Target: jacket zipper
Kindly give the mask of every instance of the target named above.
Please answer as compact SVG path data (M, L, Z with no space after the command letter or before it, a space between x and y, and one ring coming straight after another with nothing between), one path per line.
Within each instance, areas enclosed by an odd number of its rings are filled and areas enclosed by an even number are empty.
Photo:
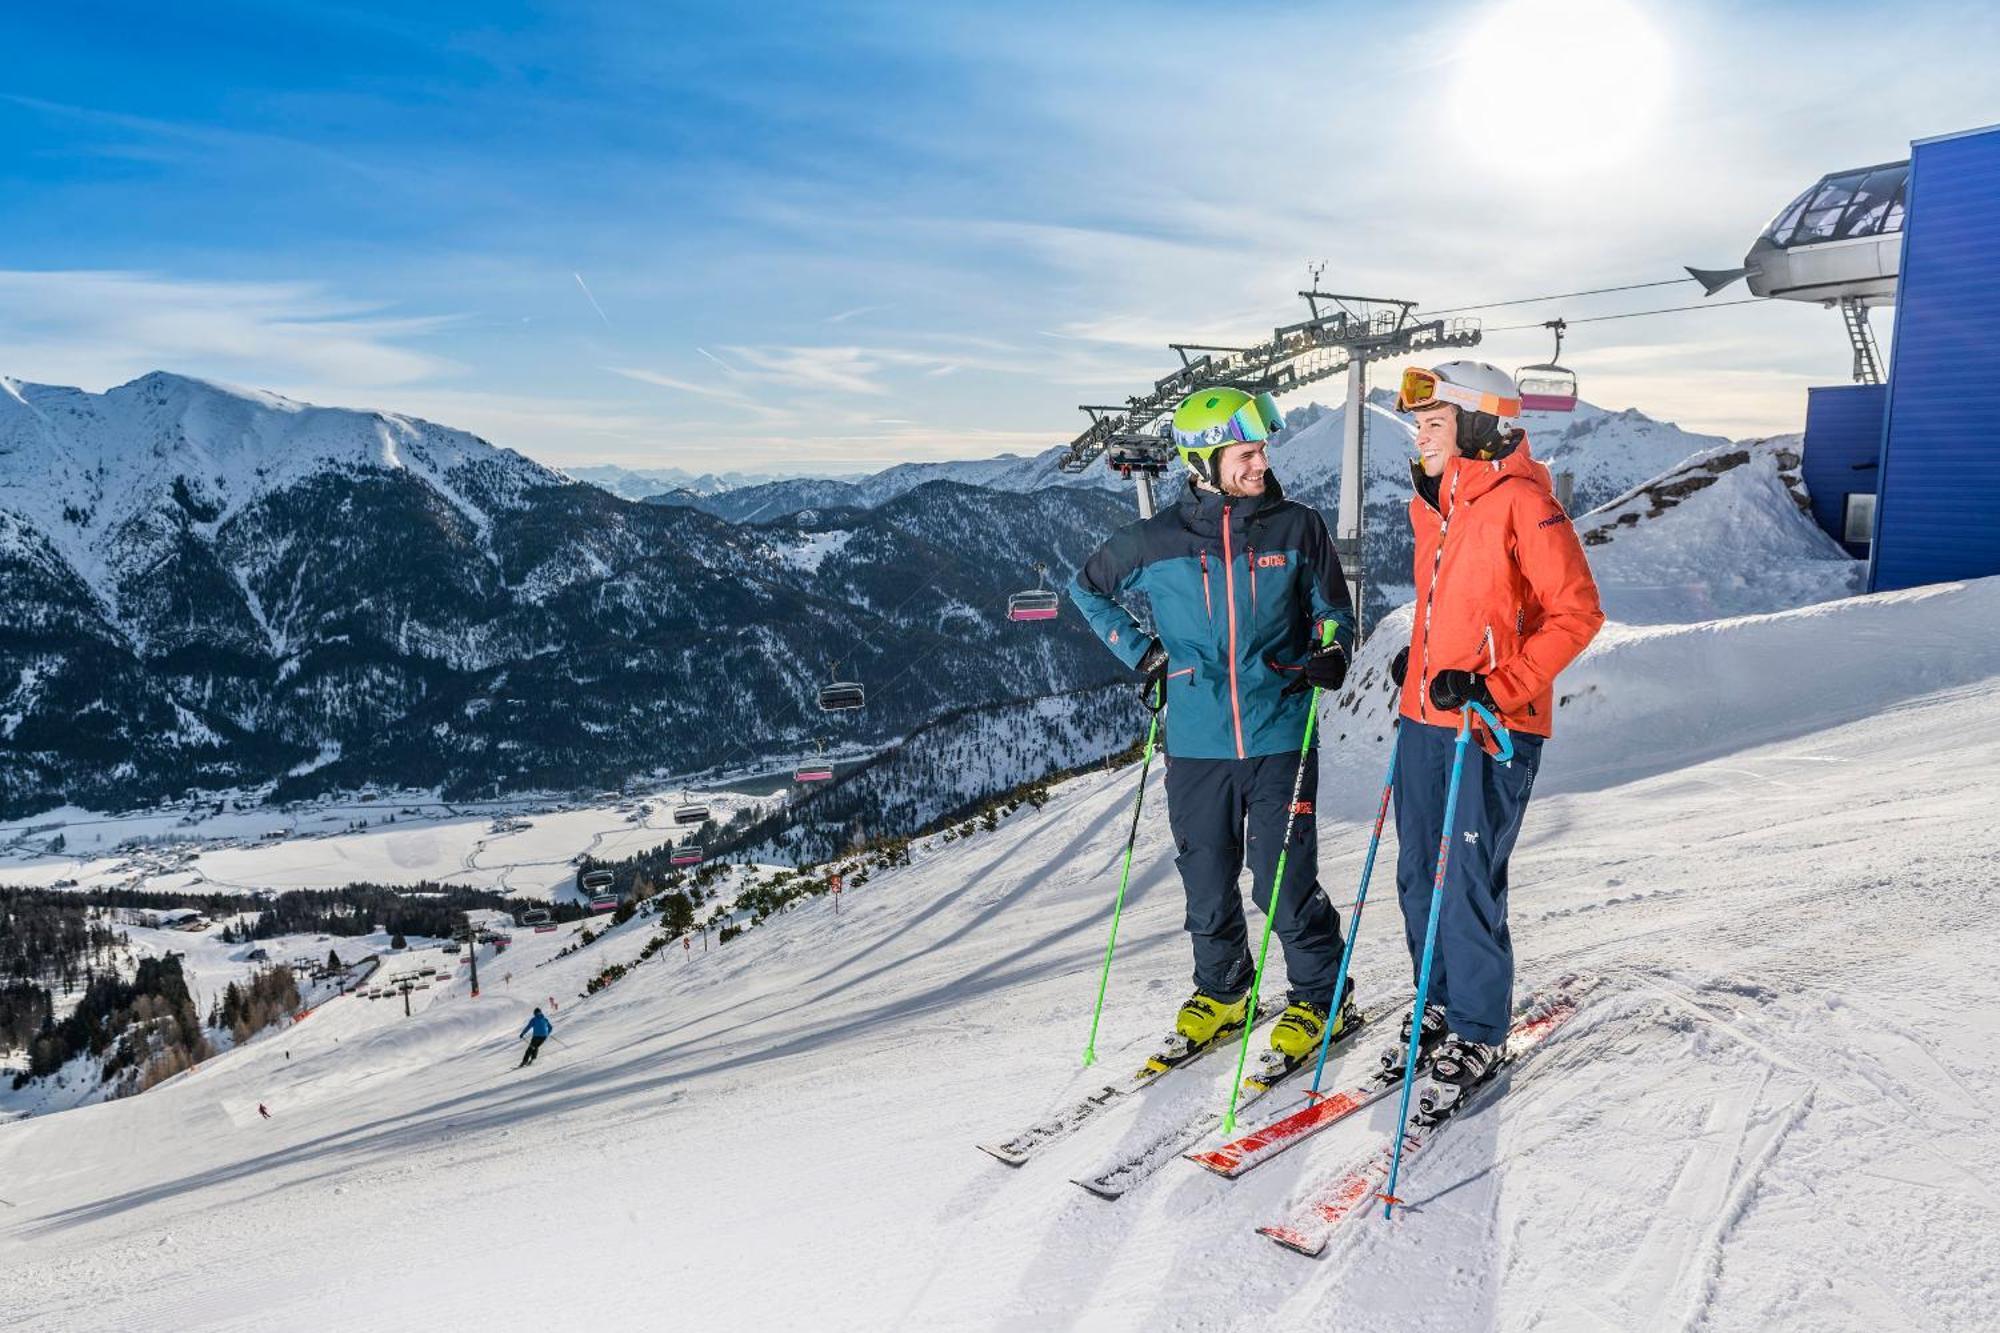
M1222 511L1223 558L1225 563L1225 594L1228 606L1229 670L1231 703L1237 758L1245 758L1245 751L1238 685L1236 617L1234 611L1233 558L1230 537L1231 506L1225 504Z
M1257 570L1257 557L1254 546L1247 546L1248 559L1247 563L1249 572L1252 597L1253 617L1257 611L1258 596L1257 583L1258 579Z
M1428 722L1430 673L1428 663L1428 642L1436 588L1449 521L1443 506L1432 506L1440 517L1440 530L1430 578L1424 602L1419 688L1419 719ZM1441 494L1441 499L1455 499L1457 472L1454 468L1451 473L1452 489L1449 495Z
M1209 576L1209 567L1205 549L1199 553L1203 585L1205 610L1212 623L1213 612Z
M1494 648L1494 635L1492 627L1489 623L1485 628L1483 645L1488 659L1488 673L1493 672L1497 667Z

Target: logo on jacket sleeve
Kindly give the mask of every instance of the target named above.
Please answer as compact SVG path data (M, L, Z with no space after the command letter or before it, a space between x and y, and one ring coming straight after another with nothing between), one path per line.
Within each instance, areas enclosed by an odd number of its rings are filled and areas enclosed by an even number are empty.
M1282 553L1259 555L1256 560L1256 568L1262 568L1283 567L1287 565L1287 556Z

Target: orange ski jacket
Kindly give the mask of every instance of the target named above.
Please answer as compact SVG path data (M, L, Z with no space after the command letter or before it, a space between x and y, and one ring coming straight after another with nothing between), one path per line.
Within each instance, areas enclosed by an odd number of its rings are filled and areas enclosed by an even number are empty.
M1554 679L1586 646L1604 622L1598 592L1571 521L1555 497L1547 466L1533 459L1524 433L1510 450L1489 462L1454 455L1439 480L1437 506L1417 493L1408 507L1415 536L1414 576L1417 595L1409 658L1400 700L1401 716L1433 725L1456 727L1459 718L1430 704L1429 684L1438 672L1455 668L1482 674L1508 728L1545 737L1552 733ZM1421 476L1420 463L1412 462L1413 481Z

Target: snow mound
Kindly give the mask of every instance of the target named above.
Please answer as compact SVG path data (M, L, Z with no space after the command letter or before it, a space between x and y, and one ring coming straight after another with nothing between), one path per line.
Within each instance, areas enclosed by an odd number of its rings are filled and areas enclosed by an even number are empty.
M1800 437L1785 436L1710 449L1576 520L1577 531L1584 544L1609 618L1628 623L1685 622L1784 609L1854 595L1865 585L1865 562L1852 559L1811 520L1800 472Z

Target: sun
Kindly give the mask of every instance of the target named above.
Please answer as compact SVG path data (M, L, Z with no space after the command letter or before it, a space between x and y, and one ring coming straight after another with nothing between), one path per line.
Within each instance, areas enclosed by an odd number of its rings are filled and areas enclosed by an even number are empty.
M1479 16L1458 47L1450 118L1468 153L1497 173L1549 178L1581 175L1631 159L1643 148L1660 121L1672 76L1669 44L1640 8L1623 0L1506 0Z

